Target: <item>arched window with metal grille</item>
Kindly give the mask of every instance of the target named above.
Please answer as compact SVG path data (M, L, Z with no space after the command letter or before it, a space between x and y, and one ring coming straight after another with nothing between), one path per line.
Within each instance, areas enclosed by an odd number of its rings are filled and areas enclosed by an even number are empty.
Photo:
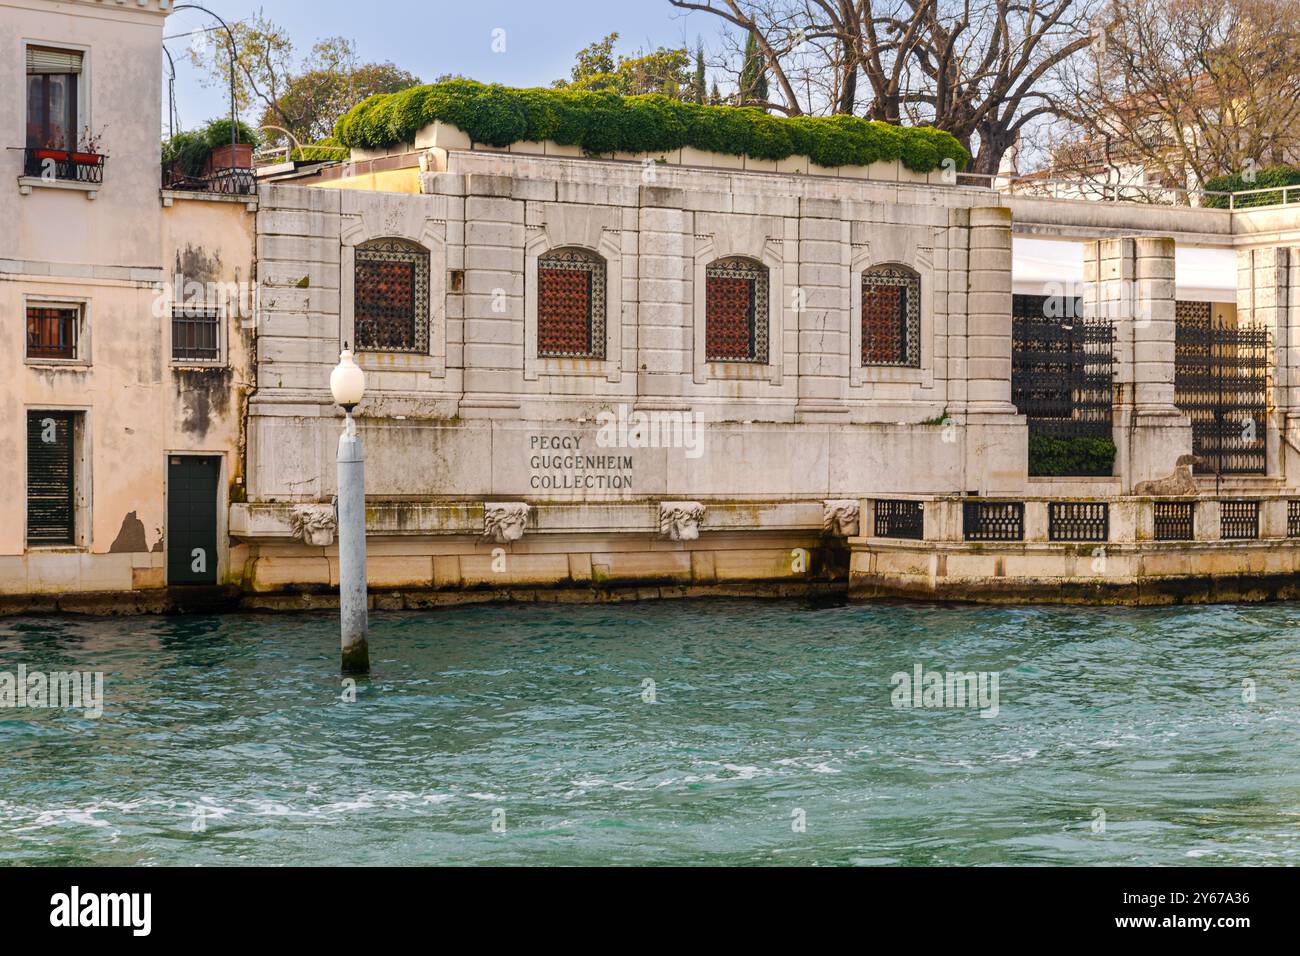
M354 337L357 350L426 354L429 349L429 298L430 262L428 250L416 243L396 238L381 238L359 244L355 250L354 289Z
M920 277L915 271L899 265L877 266L867 270L862 275L861 360L864 366L889 366L920 367Z
M714 261L705 269L705 344L706 360L710 362L743 362L768 363L769 275L766 267L750 258L729 257Z
M537 262L537 341L539 357L604 359L606 350L606 262L594 252L576 248L561 248L544 253Z

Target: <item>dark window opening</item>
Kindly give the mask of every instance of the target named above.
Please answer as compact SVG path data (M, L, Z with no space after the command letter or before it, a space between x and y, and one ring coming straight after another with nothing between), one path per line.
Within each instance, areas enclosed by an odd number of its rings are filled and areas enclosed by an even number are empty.
M30 149L75 150L77 146L79 82L82 69L82 53L37 47L28 47L26 55L27 89L27 110L26 147Z
M220 311L215 307L186 304L174 306L172 312L172 359L211 362L221 359L220 339Z
M47 359L76 359L78 329L80 322L81 310L77 307L28 306L26 310L27 334L27 357Z

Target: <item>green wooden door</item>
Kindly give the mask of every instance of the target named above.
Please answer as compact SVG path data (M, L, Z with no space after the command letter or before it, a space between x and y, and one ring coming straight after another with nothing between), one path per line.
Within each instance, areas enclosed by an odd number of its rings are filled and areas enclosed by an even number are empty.
M184 456L169 456L167 516L167 561L168 581L170 585L212 585L217 583L217 497L221 460L216 457Z

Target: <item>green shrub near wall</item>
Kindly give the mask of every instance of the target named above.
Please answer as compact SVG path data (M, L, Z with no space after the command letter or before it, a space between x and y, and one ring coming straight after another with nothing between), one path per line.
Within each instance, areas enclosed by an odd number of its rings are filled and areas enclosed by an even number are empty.
M813 117L779 117L758 109L700 105L653 94L623 97L613 93L547 89L517 89L465 80L453 80L388 94L375 94L351 109L336 125L336 139L346 147L385 148L413 141L417 131L438 120L457 126L475 142L501 148L516 142L552 140L563 145L580 146L588 155L665 152L687 146L707 151L773 161L800 154L823 166L869 165L874 162L898 160L909 169L923 173L940 168L950 158L960 171L971 157L951 134L929 127L904 127L847 116Z
M161 156L163 165L168 166L178 161L184 176L196 176L201 174L208 156L213 150L231 144L231 123L229 119L216 119L197 130L179 132L163 142ZM237 143L258 146L261 140L256 130L241 121L237 128Z
M1255 171L1253 181L1248 181L1239 174L1218 177L1207 181L1205 187L1208 192L1234 192L1275 187L1300 185L1300 168L1285 166L1277 166ZM1235 198L1234 207L1241 208L1283 203L1283 193L1279 191L1272 193L1261 193ZM1211 208L1229 208L1229 196L1206 196L1205 205ZM1292 203L1300 201L1300 189L1289 192L1289 198Z
M1031 435L1028 442L1029 476L1034 477L1073 476L1108 476L1112 474L1116 450L1113 440L1106 438L1078 437L1067 439Z

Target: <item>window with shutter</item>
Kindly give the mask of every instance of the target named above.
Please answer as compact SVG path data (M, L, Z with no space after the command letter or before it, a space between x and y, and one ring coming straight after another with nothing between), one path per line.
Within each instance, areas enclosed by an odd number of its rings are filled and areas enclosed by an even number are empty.
M27 97L27 116L26 145L28 149L56 149L71 150L78 148L78 105L83 59L81 52L29 46L26 51Z
M75 468L74 449L76 413L61 411L29 411L27 417L27 540L29 545L75 545Z

